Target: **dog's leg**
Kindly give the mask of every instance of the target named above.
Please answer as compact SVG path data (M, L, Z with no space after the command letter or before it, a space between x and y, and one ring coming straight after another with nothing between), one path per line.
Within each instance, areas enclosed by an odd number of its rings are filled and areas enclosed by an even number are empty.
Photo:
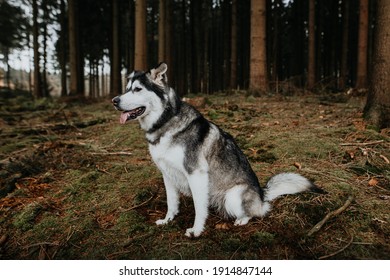
M186 236L190 237L192 236L197 237L203 232L205 223L208 215L209 199L208 195L209 185L208 173L203 171L196 171L188 177L189 186L191 190L194 203L195 213L195 219L193 227L186 230Z
M166 191L167 201L167 211L166 215L164 219L157 220L156 223L158 225L163 225L174 219L174 217L178 214L179 210L179 193L177 188L176 188L174 183L170 180L168 176L164 175L163 176Z
M239 226L247 224L251 218L246 212L244 209L243 204L246 201L243 201L243 192L248 188L244 185L237 185L229 190L226 194L225 199L225 209L229 216L235 217L236 219L234 223L235 226ZM258 194L254 194L252 195L256 195Z

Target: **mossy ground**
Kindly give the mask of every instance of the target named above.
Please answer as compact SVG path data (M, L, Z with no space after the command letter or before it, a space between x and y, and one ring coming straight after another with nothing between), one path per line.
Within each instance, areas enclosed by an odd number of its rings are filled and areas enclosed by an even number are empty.
M205 107L200 108L206 117L233 135L249 159L262 184L273 174L286 171L294 171L303 174L327 191L327 195L302 194L283 197L272 203L273 210L266 218L251 220L247 226L234 227L231 221L224 220L211 209L204 234L200 238L190 239L184 236L185 229L193 225L194 211L191 198L182 197L181 212L169 226L157 227L153 222L164 216L166 209L165 192L161 175L150 159L143 133L135 122L119 126L118 114L107 100L86 104L68 104L57 100L23 102L23 97L3 100L1 104L1 148L0 152L2 193L0 200L0 236L7 238L0 246L0 258L5 259L312 259L325 258L348 259L390 259L390 210L390 167L386 160L390 158L390 130L378 132L366 128L361 114L364 100L352 97L345 103L324 102L317 96L277 96L259 97L220 94L206 97ZM344 212L329 220L319 232L308 238L308 231L328 213L342 206L349 195L356 197L353 202ZM72 124L95 119L104 120L80 129ZM56 124L66 125L60 130Z

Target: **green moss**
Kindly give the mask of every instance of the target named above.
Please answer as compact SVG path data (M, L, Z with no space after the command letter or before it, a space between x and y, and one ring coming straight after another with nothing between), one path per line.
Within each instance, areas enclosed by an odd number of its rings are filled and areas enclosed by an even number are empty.
M39 214L42 209L42 205L41 204L37 202L32 202L34 203L29 204L19 213L14 217L13 221L13 225L17 228L23 231L26 231L33 228L35 219Z

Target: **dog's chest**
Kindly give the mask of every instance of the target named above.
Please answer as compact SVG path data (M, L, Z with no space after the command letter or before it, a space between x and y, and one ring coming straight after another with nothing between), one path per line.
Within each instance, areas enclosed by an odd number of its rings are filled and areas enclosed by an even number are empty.
M184 171L184 165L183 167L184 157L185 154L182 146L177 144L173 144L169 136L166 136L161 138L158 144L154 145L149 145L149 150L153 160L160 169L165 169L167 168L172 169L176 169L180 171Z

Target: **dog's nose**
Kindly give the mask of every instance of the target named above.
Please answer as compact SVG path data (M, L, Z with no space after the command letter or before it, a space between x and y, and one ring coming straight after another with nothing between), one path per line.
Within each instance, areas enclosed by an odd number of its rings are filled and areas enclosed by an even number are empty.
M112 102L114 106L118 106L120 102L120 99L118 95L116 98L115 96L112 100Z

